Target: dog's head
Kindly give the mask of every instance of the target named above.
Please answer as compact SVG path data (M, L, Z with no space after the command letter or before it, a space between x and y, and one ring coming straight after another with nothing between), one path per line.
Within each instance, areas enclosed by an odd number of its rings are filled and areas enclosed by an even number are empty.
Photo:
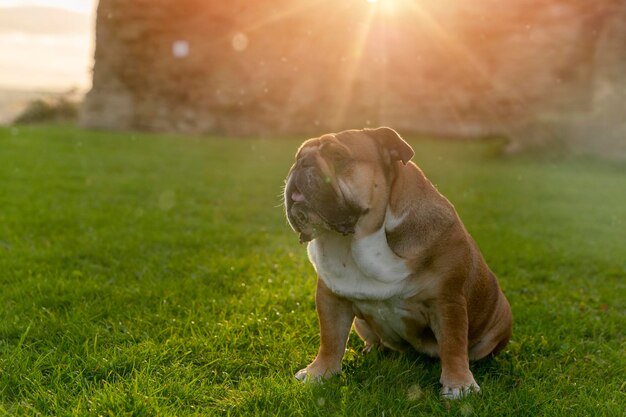
M391 169L400 161L405 164L413 157L413 150L393 129L383 127L376 129L351 130L310 139L304 142L296 154L296 160L287 177L284 195L284 202L288 220L294 230L300 233L300 242L311 241L317 234L325 230L338 232L345 235L353 233L356 224L360 217L366 215L375 205L386 204L388 195Z

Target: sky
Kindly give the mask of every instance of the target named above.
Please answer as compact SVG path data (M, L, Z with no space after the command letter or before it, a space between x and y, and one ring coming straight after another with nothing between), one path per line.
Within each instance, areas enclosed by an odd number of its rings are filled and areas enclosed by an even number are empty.
M14 90L65 91L75 87L85 91L91 87L91 70L93 63L93 54L95 11L97 0L0 0L0 88ZM56 11L37 9L29 9L29 13L15 15L15 7L38 8L42 7L60 9ZM63 24L71 19L71 25L64 29Z
M30 6L43 6L61 8L81 13L90 14L95 8L96 0L0 0L0 7Z

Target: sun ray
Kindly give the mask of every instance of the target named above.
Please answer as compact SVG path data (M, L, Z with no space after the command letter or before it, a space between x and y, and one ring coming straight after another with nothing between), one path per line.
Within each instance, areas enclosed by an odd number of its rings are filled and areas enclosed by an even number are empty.
M309 0L309 1L298 3L270 17L256 21L247 25L236 28L238 34L243 34L247 37L251 33L287 19L306 12L321 3L329 1L330 0ZM229 32L210 40L206 42L209 44L218 44L229 40L233 35L233 33Z
M303 13L312 8L327 0L313 0L305 2L297 2L291 7L287 8L272 16L240 29L245 32L252 32L291 17L298 14Z
M354 46L348 52L348 56L353 53L354 59L348 61L349 63L343 74L336 97L337 101L335 108L335 115L331 124L334 129L340 128L344 124L347 109L352 97L352 91L356 77L362 63L364 50L371 27L376 8L372 7L368 10L366 19L361 25L360 29L355 38Z
M524 101L512 86L503 84L494 78L476 56L459 40L448 31L444 29L442 25L422 7L414 0L405 0L404 2L409 8L427 27L432 33L450 49L450 51L460 57L473 70L483 79L487 81L494 89L498 94L502 95L522 105ZM502 122L502 115L492 108L486 106L482 109L490 114L493 118L492 122L498 125L497 127L501 130L508 131L506 124ZM454 106L448 97L448 104Z
M317 34L325 27L333 24L338 17L340 17L341 8L338 7L333 9L333 11L328 14L325 19L316 19L310 29L312 37ZM291 105L286 105L284 109L284 117L281 117L280 128L281 131L288 131L292 124L294 119L292 116L299 110L297 106ZM296 101L298 95L303 93L298 90L297 86L291 89L290 95L292 96L287 101L288 104ZM306 47L307 38L301 38L294 50L301 50ZM319 121L310 121L315 124L319 124Z

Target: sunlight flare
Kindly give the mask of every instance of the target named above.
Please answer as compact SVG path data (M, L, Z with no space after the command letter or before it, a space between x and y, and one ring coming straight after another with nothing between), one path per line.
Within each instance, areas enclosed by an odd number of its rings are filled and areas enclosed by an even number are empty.
M468 46L467 46L450 31L448 30L439 22L423 7L417 2L413 0L404 0L403 3L407 6L407 10L411 12L443 45L447 50L459 58L495 91L522 105L525 104L512 86L503 84L492 76L485 64L480 61ZM491 122L498 126L502 131L507 131L506 123L503 122L500 115L496 109L489 107L484 107L483 109L492 118ZM444 93L445 102L456 116L459 113L453 98L448 94Z
M345 119L346 112L352 96L352 91L355 80L362 63L364 51L374 15L374 9L368 11L366 18L355 38L354 45L350 52L353 58L347 69L343 78L337 94L337 104L333 126L341 126Z
M386 14L394 14L401 10L404 7L403 4L406 0L366 0L369 4L379 12Z

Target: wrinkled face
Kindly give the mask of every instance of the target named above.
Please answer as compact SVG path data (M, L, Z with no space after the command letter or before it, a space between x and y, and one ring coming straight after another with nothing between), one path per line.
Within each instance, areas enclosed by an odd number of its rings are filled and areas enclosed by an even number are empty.
M320 233L326 230L336 231L345 235L353 233L356 224L360 217L368 212L376 199L375 190L382 191L386 182L383 159L376 141L362 131L348 131L337 134L327 135L306 141L299 150L296 156L296 160L287 177L284 198L285 207L288 220L294 230L300 233L300 241L305 242L314 238Z

